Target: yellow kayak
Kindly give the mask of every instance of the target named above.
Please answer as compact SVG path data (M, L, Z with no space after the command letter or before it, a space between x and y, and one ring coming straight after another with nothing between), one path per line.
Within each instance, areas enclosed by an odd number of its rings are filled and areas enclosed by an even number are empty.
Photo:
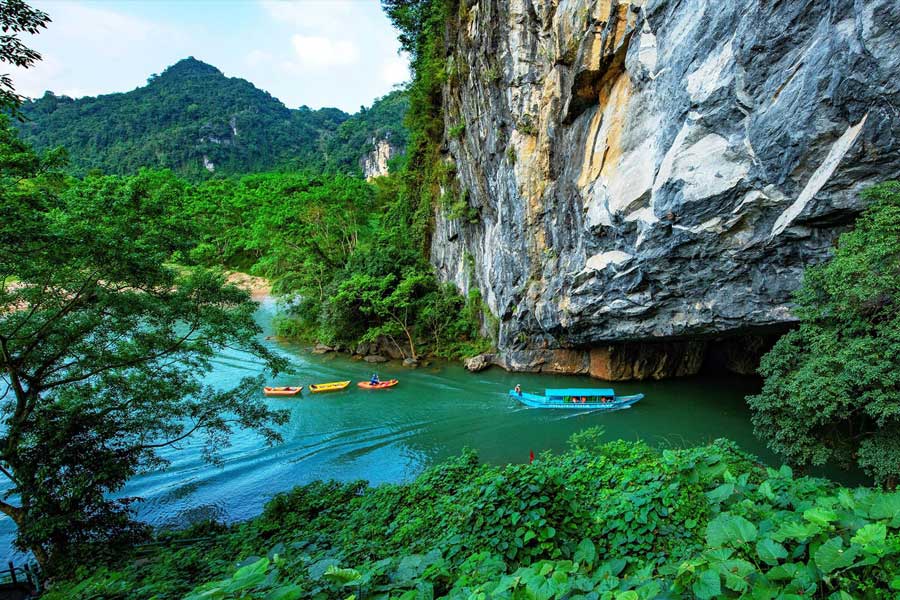
M351 382L349 381L332 382L319 384L313 384L309 385L309 390L314 393L343 390L348 387Z

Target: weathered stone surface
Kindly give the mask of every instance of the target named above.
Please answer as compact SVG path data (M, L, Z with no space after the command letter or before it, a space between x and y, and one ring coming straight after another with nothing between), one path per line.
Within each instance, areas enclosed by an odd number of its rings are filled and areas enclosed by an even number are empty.
M403 148L392 144L389 136L385 139L371 139L374 149L365 155L360 161L360 166L366 179L368 180L387 175L389 172L388 161L398 155L403 153Z
M493 355L489 354L481 354L468 358L464 360L464 367L471 372L479 372L487 368L493 364Z
M896 0L836 0L812 3L684 0L466 0L463 21L452 28L444 106L446 128L465 123L464 135L446 139L447 159L456 165L457 181L480 218L476 224L437 213L431 257L442 277L466 291L474 283L500 322L498 364L513 369L643 376L692 370L694 353L656 354L635 366L628 349L604 354L609 345L694 339L791 324L791 294L800 284L803 267L826 260L835 241L860 211L859 189L900 175L900 6ZM549 351L595 348L583 372L578 353L551 358Z
M558 374L588 374L590 365L589 354L586 350L570 349L527 349L525 350L510 350L494 355L494 363L508 370L527 372L538 372Z
M334 348L327 345L321 343L317 343L312 350L312 354L325 354L334 351Z
M380 355L369 355L364 357L365 362L370 363L383 363L388 361L388 358Z
M590 376L609 381L656 379L694 375L698 373L703 364L705 355L705 342L670 342L666 343L624 343L593 348L590 353Z
M419 361L415 359L409 358L407 358L403 360L403 366L409 368L417 368L419 365Z

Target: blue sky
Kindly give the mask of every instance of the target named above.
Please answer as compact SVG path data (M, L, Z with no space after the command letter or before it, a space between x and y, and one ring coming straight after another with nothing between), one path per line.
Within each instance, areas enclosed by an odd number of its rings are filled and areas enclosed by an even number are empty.
M75 97L130 90L145 84L147 77L190 55L220 68L226 75L245 78L293 108L304 104L313 108L334 106L353 113L409 78L407 58L398 54L396 35L377 0L31 0L31 4L47 12L53 21L41 35L26 38L26 42L43 54L43 61L30 70L10 69L18 92L35 98L47 90Z

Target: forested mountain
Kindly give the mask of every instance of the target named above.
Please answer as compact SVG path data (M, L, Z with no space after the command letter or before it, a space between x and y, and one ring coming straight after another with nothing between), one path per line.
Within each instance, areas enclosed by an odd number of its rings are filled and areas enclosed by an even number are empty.
M24 139L39 150L63 145L69 152L72 173L82 175L93 169L112 174L129 174L143 167L164 167L193 178L219 174L245 173L283 167L347 173L360 171L359 160L374 148L373 140L388 137L393 145L404 146L406 134L402 124L408 102L404 93L397 90L352 116L336 108L313 110L306 107L291 110L274 97L243 79L226 77L219 69L190 57L149 78L147 85L129 92L74 99L47 92L42 98L26 103L21 109L27 120L19 126Z

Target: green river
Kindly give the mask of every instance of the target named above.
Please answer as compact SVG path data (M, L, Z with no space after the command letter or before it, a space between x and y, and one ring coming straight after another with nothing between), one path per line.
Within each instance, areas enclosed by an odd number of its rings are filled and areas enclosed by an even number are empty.
M291 357L298 375L281 377L272 384L293 385L351 379L354 385L342 392L294 397L290 399L270 399L271 405L290 409L291 419L283 429L284 443L267 447L255 433L238 431L222 454L223 466L212 466L201 459L198 444L187 443L165 450L171 466L133 478L122 494L143 497L138 516L154 525L178 527L206 517L232 521L253 517L273 494L316 479L367 480L373 484L408 481L427 467L471 446L483 460L495 463L527 462L531 451L564 450L570 434L590 426L604 426L608 439L645 440L662 448L701 444L725 436L770 462L776 461L754 437L744 397L758 389L758 379L724 375L708 375L670 381L619 383L614 386L619 394L644 393L647 397L632 408L608 413L526 409L506 394L518 382L525 390L540 391L547 387L604 387L603 383L586 377L507 373L497 368L471 375L460 364L438 363L411 371L393 362L376 367L381 377L401 379L396 388L372 391L357 389L356 382L368 378L374 366L339 355L312 356L305 347L271 341L274 346ZM224 387L247 375L258 374L262 366L250 357L226 350L219 358L210 380ZM266 300L258 314L260 324L270 333L275 304ZM0 521L0 541L11 558L12 523L7 519Z

